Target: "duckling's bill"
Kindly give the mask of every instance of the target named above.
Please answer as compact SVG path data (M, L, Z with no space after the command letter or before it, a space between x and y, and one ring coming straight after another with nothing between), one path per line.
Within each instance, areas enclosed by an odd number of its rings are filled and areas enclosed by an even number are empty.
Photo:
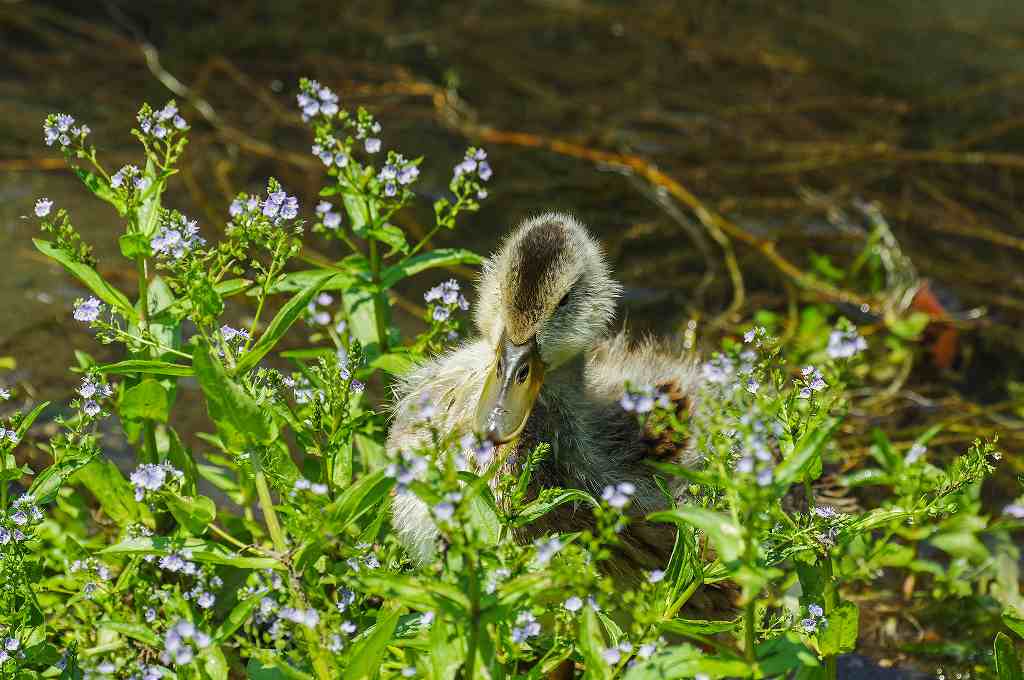
M515 438L522 430L538 396L544 378L544 366L535 339L519 345L512 342L505 336L499 343L495 358L489 370L476 412L475 422L478 433L495 444L505 443Z

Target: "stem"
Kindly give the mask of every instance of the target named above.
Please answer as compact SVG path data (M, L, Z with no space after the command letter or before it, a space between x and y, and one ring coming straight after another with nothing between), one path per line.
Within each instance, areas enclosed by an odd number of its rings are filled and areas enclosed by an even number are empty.
M754 646L755 644L755 625L754 618L756 614L755 608L756 604L755 599L751 598L746 604L744 610L744 627L745 633L744 652L746 660L752 664L756 661Z
M148 289L148 276L146 259L140 256L136 258L139 280L139 300L141 319L140 334L149 334ZM143 422L144 433L143 462L154 464L158 461L158 454L155 433L155 422L146 418Z
M418 242L404 259L407 260L413 256L429 242L438 231L441 225L437 224L426 234L420 242Z
M827 553L824 558L823 564L825 573L824 596L824 605L826 620L837 607L837 595L833 564L831 554ZM837 660L836 655L829 655L826 659L826 677L830 680L837 680Z
M467 562L469 579L469 593L472 603L470 617L471 629L467 647L467 666L464 676L465 680L473 680L480 632L480 587L476 565L471 555L467 552L463 554Z
M387 310L386 292L379 290L380 281L381 257L375 240L371 237L369 245L369 253L372 281L376 289L373 297L374 305L374 312L378 341L379 355L387 352L388 347L387 326L385 317Z
M281 556L288 550L283 530L280 524L274 508L268 485L262 469L262 462L258 450L250 453L254 475L254 480L261 509L275 549Z

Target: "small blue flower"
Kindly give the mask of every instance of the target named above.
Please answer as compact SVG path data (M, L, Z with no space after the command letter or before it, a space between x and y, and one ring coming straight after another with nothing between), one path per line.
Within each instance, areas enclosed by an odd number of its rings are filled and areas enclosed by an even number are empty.
M364 147L367 153L374 154L380 151L381 145L381 139L371 137L366 139L364 143Z

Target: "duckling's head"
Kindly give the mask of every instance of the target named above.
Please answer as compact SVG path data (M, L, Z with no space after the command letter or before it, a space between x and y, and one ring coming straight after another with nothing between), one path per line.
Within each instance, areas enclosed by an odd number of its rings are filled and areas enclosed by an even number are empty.
M518 435L525 423L546 376L593 345L608 332L621 288L612 278L601 248L583 225L570 216L558 213L547 213L526 221L508 236L496 254L485 262L480 283L476 322L481 333L490 343L495 353L476 414L476 429L496 443L506 442Z

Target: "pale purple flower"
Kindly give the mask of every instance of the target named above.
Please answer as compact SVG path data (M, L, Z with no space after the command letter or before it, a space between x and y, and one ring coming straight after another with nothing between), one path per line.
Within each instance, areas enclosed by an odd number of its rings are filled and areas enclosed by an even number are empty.
M98 319L103 306L99 299L95 297L90 297L84 301L80 300L75 303L73 316L76 321L92 323Z
M1013 503L1006 506L1003 510L1004 515L1017 519L1024 519L1024 503Z
M571 613L575 613L581 609L583 605L582 599L575 595L568 598L563 604L564 609L565 609Z
M531 638L539 635L541 631L541 627L531 612L525 611L519 613L516 620L516 626L512 628L511 635L512 641L517 644L525 642Z
M315 212L320 215L324 215L333 210L333 204L329 202L325 201L320 201L315 208Z
M827 349L827 353L830 358L837 359L843 359L852 357L867 349L867 344L863 337L858 334L855 328L847 329L836 329L832 331L829 337Z
M663 580L665 575L664 571L659 569L655 569L649 573L647 579L649 583L655 584Z
M539 539L535 542L536 550L536 560L542 566L546 566L555 555L565 546L556 536L546 540Z
M325 228L332 229L336 229L341 225L342 217L339 212L328 212L323 216L322 221Z
M46 197L38 199L35 203L34 212L37 217L44 217L49 215L54 202Z
M487 161L480 161L477 167L478 175L480 179L486 182L491 178L493 173L491 167Z
M906 455L905 460L906 464L911 465L917 462L927 451L927 447L920 443L915 443L909 450Z
M196 604L203 609L210 609L214 604L216 599L213 594L203 591L196 599Z
M370 137L365 140L364 145L365 150L367 153L374 154L380 151L381 147L381 140L377 138Z
M623 509L629 502L636 489L635 485L630 482L622 482L616 485L609 485L604 488L602 494L602 498L611 507L617 509Z

